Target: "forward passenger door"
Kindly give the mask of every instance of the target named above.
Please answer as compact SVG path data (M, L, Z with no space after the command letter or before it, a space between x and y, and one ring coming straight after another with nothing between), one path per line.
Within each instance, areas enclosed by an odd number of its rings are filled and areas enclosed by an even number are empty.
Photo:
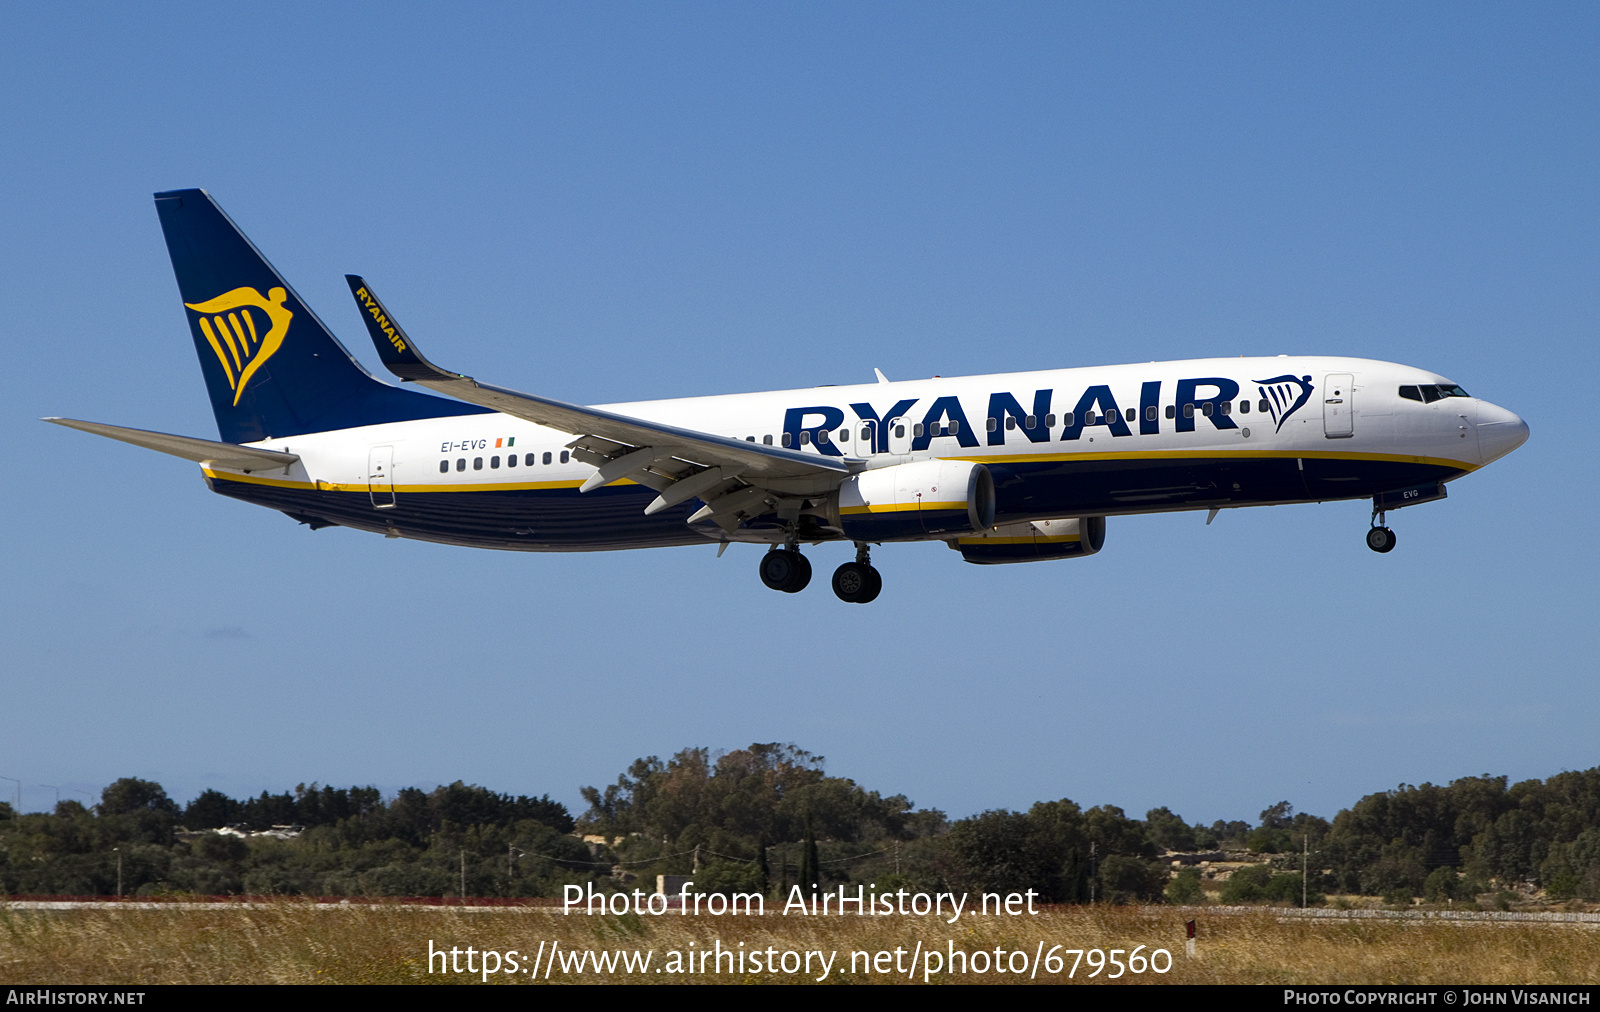
M1353 376L1349 374L1330 374L1325 377L1324 393L1324 425L1326 438L1347 438L1353 436Z

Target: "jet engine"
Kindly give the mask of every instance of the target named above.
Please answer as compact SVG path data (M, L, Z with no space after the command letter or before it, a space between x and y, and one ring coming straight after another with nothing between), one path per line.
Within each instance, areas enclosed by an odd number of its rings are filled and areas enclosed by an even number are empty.
M867 470L851 477L842 484L836 496L836 525L850 539L863 542L899 541L984 531L992 525L995 511L994 483L987 466L968 461L932 459Z
M1102 516L1043 520L1017 524L1007 524L982 532L949 541L951 547L961 552L965 561L977 564L1004 564L1088 556L1097 553L1104 544L1106 519Z

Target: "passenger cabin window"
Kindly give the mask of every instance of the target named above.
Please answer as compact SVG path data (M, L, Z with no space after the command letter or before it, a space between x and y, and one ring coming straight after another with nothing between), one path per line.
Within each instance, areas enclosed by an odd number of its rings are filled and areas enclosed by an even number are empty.
M1006 417L1005 426L1008 431L1016 429L1016 417L1008 415Z
M501 458L497 455L491 457L490 464L490 469L499 469L501 461Z
M1052 413L1047 414L1045 423L1047 428L1053 428L1056 423L1056 416Z
M551 464L553 457L551 452L547 451L543 453L542 462L545 466Z
M1242 399L1239 403L1239 412L1242 414L1246 414L1250 413L1251 407L1251 402L1247 399Z
M1188 403L1183 406L1183 413L1185 418L1192 418L1194 414L1194 404Z
M1125 420L1129 422L1135 421L1137 417L1137 409L1129 407L1131 408L1126 409Z
M998 420L993 417L989 417L986 421L986 429L990 432L998 431Z
M570 452L564 449L560 454L560 462L564 464L569 462L570 458Z
M1157 407L1154 405L1148 405L1145 410L1145 417L1147 421L1156 421L1158 417Z
M786 432L781 435L781 446L787 448L791 446L791 435Z
M526 466L534 466L536 463L536 454L532 453L527 453L524 458L524 462Z
M511 454L507 456L506 462L508 467L517 467L518 457L516 454Z
M773 441L772 435L768 434L763 436L763 440L764 445L772 445Z
M475 457L473 460L473 470L483 470L483 458L479 457Z
M449 464L448 460L441 460L439 468L440 473L447 473L449 470Z
M1220 403L1220 410L1222 415L1230 415L1232 412L1232 401L1224 401Z
M1167 405L1165 409L1165 415L1167 419L1173 419L1176 415L1176 409L1174 405Z
M466 469L466 458L459 458L456 463L456 471L460 472Z
M1269 403L1267 399L1261 398L1258 402L1257 407L1260 412L1269 412Z

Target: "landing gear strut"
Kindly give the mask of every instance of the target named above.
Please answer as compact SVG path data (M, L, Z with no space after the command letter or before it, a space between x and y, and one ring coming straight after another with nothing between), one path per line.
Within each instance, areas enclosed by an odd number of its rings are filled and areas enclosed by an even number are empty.
M1392 551L1396 543L1396 537L1393 531L1385 525L1385 513L1374 509L1372 525L1366 536L1366 542L1368 547L1375 552L1384 553Z
M857 561L840 565L832 577L833 590L840 599L848 603L868 603L876 599L882 588L881 574L870 564L869 547L864 543L857 543Z
M796 593L802 590L809 584L812 574L812 568L808 560L794 546L787 546L781 549L775 547L762 556L759 572L762 582L770 589L788 593Z

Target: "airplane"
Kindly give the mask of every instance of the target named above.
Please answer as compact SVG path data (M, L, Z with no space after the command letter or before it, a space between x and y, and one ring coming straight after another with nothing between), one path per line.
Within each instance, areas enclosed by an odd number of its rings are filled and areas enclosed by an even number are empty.
M405 385L384 383L362 368L204 189L155 193L155 202L221 438L212 440L62 418L52 422L198 462L212 491L283 512L313 530L333 525L445 544L520 551L589 551L699 544L764 543L758 575L773 590L798 593L812 578L801 544L853 542L857 556L834 572L832 588L844 602L869 603L883 587L869 550L891 542L942 541L971 564L1000 564L1087 557L1101 551L1108 517L1205 509L1208 525L1223 508L1371 499L1367 547L1384 554L1396 545L1387 512L1445 498L1446 484L1513 451L1529 437L1526 422L1436 373L1393 363L1342 357L1221 358L890 382L879 370L874 383L585 407L484 383L432 364L361 276L346 279L383 366Z

